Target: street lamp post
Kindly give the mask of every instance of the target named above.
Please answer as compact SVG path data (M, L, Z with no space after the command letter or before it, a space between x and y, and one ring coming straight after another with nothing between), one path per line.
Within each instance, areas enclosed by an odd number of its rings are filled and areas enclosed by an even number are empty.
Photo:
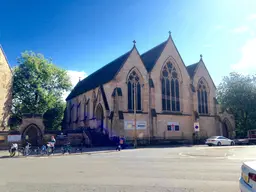
M137 146L137 133L136 118L136 92L137 84L135 83L133 84L134 88L133 86L134 90L134 148L138 147Z

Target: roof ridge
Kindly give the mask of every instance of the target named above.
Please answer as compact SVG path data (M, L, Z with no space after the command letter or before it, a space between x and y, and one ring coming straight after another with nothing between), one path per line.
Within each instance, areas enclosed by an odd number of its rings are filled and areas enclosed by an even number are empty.
M150 72L153 68L155 64L161 55L169 40L168 38L167 40L159 44L151 49L147 51L141 55L141 58L148 72Z
M189 67L199 64L199 62L195 63L185 66L187 67L185 68Z
M167 43L168 39L167 40L161 43L150 49L142 54L141 53L141 57L145 54L160 46L164 44L165 43Z
M81 94L89 91L94 89L99 86L104 84L110 81L115 77L116 73L127 59L133 49L130 50L107 64L103 66L82 80L78 82L74 88L72 90L66 99L67 100L69 100Z
M101 70L105 67L109 66L111 64L115 61L119 59L127 54L131 52L132 51L129 51L124 54L115 59L108 63L103 66L89 75L79 82L81 82L85 80L85 79L96 73Z

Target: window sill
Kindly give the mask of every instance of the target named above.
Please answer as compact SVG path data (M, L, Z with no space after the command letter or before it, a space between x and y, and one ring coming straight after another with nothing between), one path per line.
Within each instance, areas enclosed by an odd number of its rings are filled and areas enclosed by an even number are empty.
M136 110L136 113L143 113L143 111L141 110ZM128 110L128 113L134 113L134 110Z
M199 112L199 116L204 116L208 117L212 115L208 114L200 114Z
M137 111L136 110L136 114L144 114L148 112L144 112L141 110ZM129 110L127 111L122 112L124 113L134 114L134 111Z
M182 112L168 111L162 111L161 115L162 114L169 114L178 115L182 115L183 113Z

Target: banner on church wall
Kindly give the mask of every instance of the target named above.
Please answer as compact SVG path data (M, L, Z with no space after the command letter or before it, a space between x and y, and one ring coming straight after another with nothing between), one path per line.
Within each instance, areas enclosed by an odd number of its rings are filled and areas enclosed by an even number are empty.
M195 132L199 132L200 130L199 122L194 122L194 130Z
M180 130L179 123L180 122L168 122L167 125L167 130L170 131L179 131Z
M143 130L147 128L147 122L145 121L136 121L136 129L139 130ZM127 130L134 130L134 121L125 121L124 124L124 129Z

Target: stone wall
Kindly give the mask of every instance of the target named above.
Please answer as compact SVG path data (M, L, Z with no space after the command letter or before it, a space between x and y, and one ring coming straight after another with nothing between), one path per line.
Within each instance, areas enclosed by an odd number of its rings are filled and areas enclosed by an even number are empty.
M8 123L9 115L11 104L11 100L12 78L12 73L9 65L3 50L0 44L0 130L6 130L7 126L8 128Z

